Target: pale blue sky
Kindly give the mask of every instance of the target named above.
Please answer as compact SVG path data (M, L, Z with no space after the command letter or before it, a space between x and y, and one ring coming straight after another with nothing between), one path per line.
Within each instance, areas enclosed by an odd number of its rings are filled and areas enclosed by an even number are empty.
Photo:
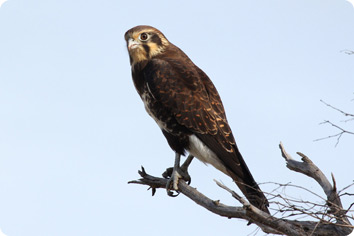
M169 198L162 189L152 198L146 187L126 184L130 180L138 178L137 170L143 165L150 174L158 175L173 164L174 156L156 124L146 113L132 83L128 56L123 36L126 30L140 24L148 24L160 29L168 39L187 53L211 78L219 90L239 148L258 183L269 181L298 184L322 193L318 185L307 177L288 171L278 149L280 140L294 157L297 150L306 153L328 176L334 172L339 190L354 180L353 137L345 136L335 149L335 140L312 141L338 132L331 127L318 124L327 118L350 129L354 123L340 123L342 116L320 103L320 99L349 112L353 112L354 58L340 51L346 49L354 49L354 7L345 0L310 0L200 1L128 1L8 0L0 9L0 227L7 236L149 235L248 235L254 231L255 226L246 226L247 222L219 217L196 205L184 196ZM240 205L214 184L214 178L237 190L236 186L225 175L196 161L191 165L192 185L213 199L218 199L227 204ZM290 194L307 199L308 195L288 189ZM274 185L262 185L262 189L271 191ZM346 207L354 200L343 199Z

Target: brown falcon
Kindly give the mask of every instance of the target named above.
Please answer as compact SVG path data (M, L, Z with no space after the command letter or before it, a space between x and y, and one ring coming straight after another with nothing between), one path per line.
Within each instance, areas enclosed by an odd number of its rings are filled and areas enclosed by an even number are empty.
M250 202L263 211L267 212L268 201L253 178L244 160L237 147L231 130L227 120L222 102L216 89L209 77L189 59L183 51L168 41L166 37L158 30L150 26L137 26L125 32L125 38L129 54L133 80L137 91L144 103L146 111L156 122L161 129L169 144L176 154L175 164L168 183L167 190L170 194L171 189L178 190L178 180L182 178L190 180L186 170L193 157L197 157L200 161L210 164L232 178ZM180 166L180 156L186 154L186 150L189 155L184 165Z

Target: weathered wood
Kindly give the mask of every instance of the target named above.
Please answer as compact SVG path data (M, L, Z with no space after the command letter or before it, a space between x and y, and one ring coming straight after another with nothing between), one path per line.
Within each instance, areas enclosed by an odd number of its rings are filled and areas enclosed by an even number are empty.
M336 188L335 180L332 174L333 186L322 172L308 157L301 153L297 153L302 157L302 162L296 161L286 152L282 143L279 144L282 155L285 159L289 169L306 175L318 182L327 196L327 203L329 207L329 211L322 214L332 214L337 221L334 223L323 221L304 221L290 220L274 217L258 209L236 193L224 185L216 181L219 186L227 191L242 204L242 207L228 206L216 201L212 200L184 182L179 180L178 186L179 192L185 195L199 205L214 213L224 217L242 219L257 224L265 233L269 233L283 235L292 235L296 236L300 235L323 236L343 236L348 235L353 231L353 227L347 217ZM147 174L143 168L139 173L142 178L132 181L128 183L140 184L150 186L154 195L157 188L165 188L168 180L164 178L155 177Z

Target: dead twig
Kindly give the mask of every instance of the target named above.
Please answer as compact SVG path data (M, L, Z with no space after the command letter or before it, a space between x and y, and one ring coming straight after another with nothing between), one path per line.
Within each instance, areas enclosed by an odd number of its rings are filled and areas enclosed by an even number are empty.
M220 182L216 181L217 185L228 192L243 205L242 207L228 206L223 204L219 201L212 200L207 197L183 181L179 180L178 187L179 193L183 194L199 205L214 213L224 217L242 219L257 224L265 233L269 233L285 235L303 235L322 236L347 235L351 233L353 228L348 219L349 218L347 214L354 204L351 204L347 210L343 209L340 197L337 192L334 176L332 175L333 186L319 168L305 155L300 152L296 153L302 157L301 161L296 161L286 152L282 143L279 146L289 169L306 175L318 182L326 195L326 200L318 194L308 190L302 186L296 186L302 189L306 190L326 201L324 204L313 203L306 201L285 197L275 192L275 190L268 194L270 198L270 204L276 206L272 208L277 212L272 216L260 210L251 204L241 196ZM150 176L143 168L139 173L141 177L139 180L130 181L129 183L148 185L154 194L158 188L165 188L167 183L167 179ZM296 220L286 219L293 216L306 217L311 216L315 221L301 220ZM293 186L289 184L279 184L278 190L287 186ZM281 217L276 217L275 214L281 214ZM282 201L275 201L276 197Z

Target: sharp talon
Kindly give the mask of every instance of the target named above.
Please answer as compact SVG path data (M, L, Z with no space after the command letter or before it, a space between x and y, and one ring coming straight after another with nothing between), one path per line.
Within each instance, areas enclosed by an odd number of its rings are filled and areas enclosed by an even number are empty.
M177 191L175 191L176 193L175 195L174 192L169 190L167 192L168 196L172 197L176 197L181 193Z

